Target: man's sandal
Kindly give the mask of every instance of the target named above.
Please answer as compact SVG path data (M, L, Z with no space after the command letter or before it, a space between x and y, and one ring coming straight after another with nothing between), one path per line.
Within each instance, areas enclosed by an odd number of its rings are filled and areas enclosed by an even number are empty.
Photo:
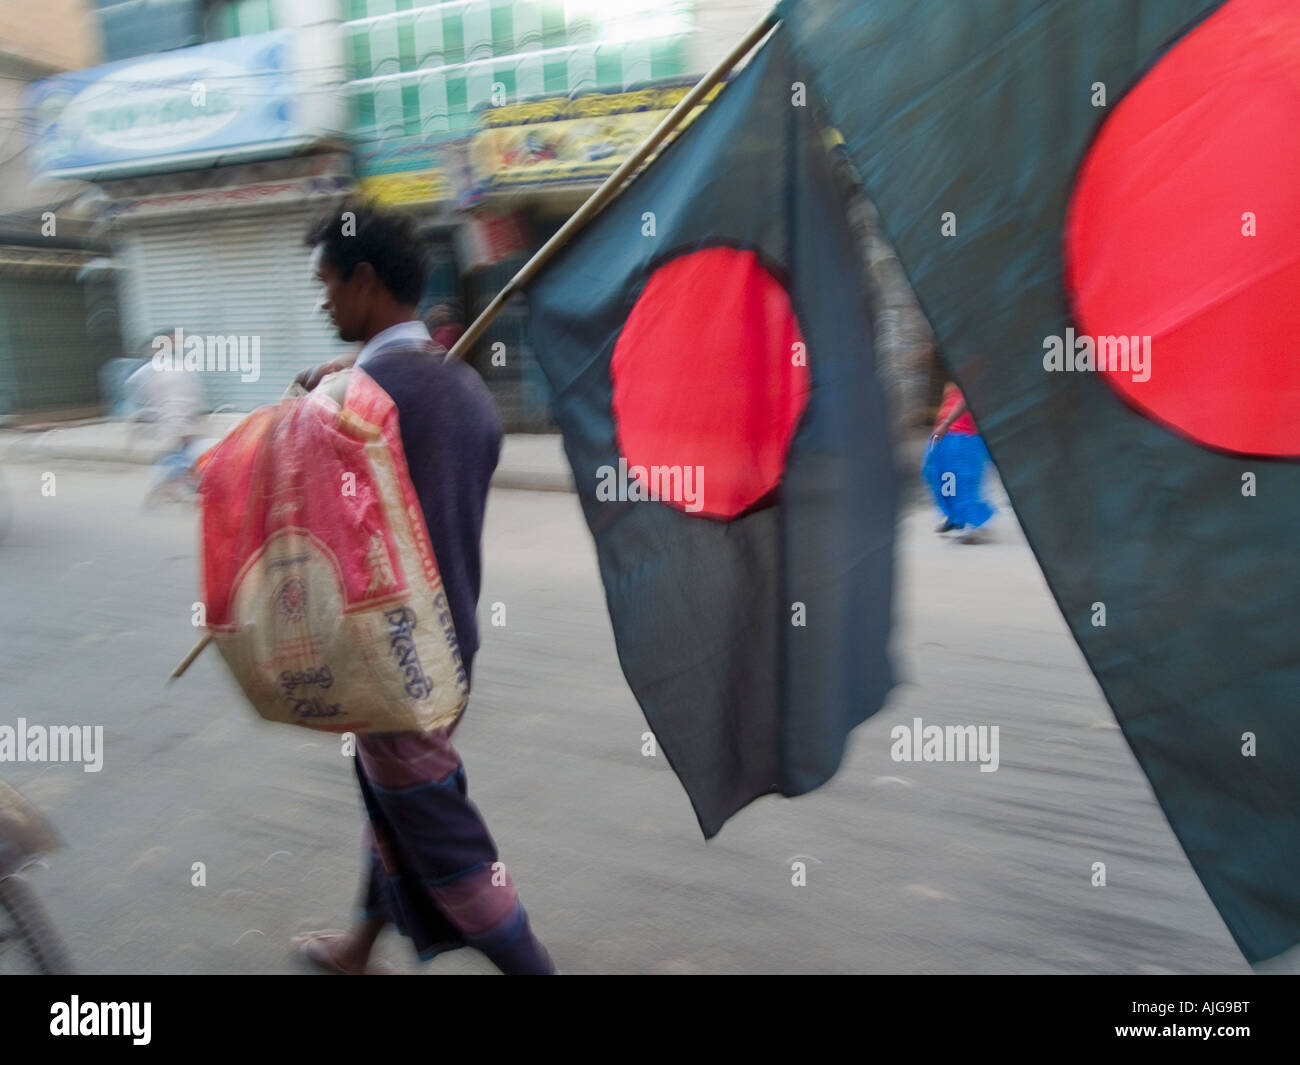
M351 970L343 967L335 958L331 945L338 940L346 937L350 934L343 930L330 929L304 933L294 936L291 944L297 952L318 967L334 974L345 975L360 975ZM365 975L393 975L396 971L387 963L372 964L365 969Z

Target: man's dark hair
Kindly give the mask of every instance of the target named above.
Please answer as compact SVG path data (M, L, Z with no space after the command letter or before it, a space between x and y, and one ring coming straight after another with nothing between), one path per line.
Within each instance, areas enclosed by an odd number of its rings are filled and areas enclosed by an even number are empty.
M305 242L308 248L323 247L323 257L346 282L360 263L369 263L380 281L394 298L401 303L414 305L419 302L424 280L424 255L413 225L407 216L383 210L366 203L348 201L321 218L309 229Z

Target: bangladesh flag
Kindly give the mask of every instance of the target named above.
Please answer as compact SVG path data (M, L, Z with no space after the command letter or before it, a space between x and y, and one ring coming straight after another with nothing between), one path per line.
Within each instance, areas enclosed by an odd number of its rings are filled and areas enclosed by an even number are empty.
M1296 561L1300 529L1300 297L1300 6L1290 0L1047 0L911 1L787 0L779 6L798 58L812 74L976 419L1048 583L1184 850L1249 961L1275 956L1300 940L1300 574Z
M896 488L882 390L877 383L858 258L811 96L779 29L711 106L558 257L529 291L537 356L553 387L555 411L596 548L622 668L665 755L684 784L706 838L752 799L771 792L794 796L818 787L837 770L849 731L877 709L893 684L885 648L890 625Z

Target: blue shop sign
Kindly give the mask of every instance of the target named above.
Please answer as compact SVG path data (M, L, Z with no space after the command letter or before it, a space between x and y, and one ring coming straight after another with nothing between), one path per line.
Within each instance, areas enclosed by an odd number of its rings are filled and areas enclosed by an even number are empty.
M305 133L294 124L294 88L291 64L292 30L282 30L167 52L56 76L30 85L23 96L32 131L31 151L36 173L52 176L87 176L103 170L140 170L142 164L167 161L201 163L239 148L290 141Z

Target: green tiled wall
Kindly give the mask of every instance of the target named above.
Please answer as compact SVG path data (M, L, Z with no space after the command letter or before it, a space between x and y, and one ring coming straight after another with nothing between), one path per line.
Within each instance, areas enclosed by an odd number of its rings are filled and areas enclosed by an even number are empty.
M673 35L652 37L628 29L639 24L611 22L598 4L567 4L562 0L450 0L440 3L423 0L343 0L343 14L353 23L344 27L354 106L355 134L362 140L460 131L472 126L475 109L490 101L496 83L511 101L547 93L619 89L657 79L687 75L687 40L692 4L689 0L661 0L655 10L662 27L664 14L682 16L669 24ZM396 75L384 83L363 80ZM610 40L612 34L638 39Z

